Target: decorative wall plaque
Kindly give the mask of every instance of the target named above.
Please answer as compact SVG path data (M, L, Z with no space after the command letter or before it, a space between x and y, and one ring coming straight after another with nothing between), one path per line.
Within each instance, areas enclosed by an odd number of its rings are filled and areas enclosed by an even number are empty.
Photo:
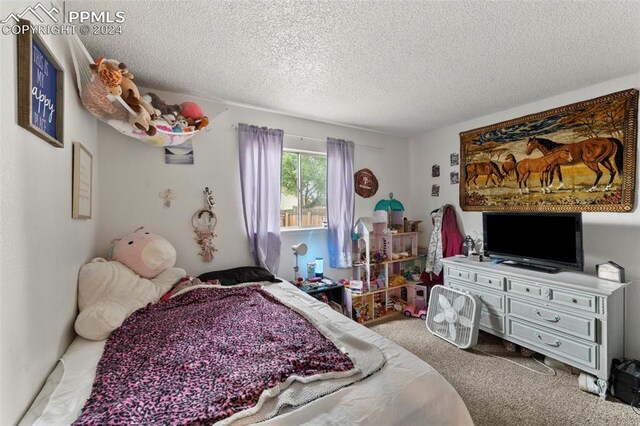
M368 198L376 194L378 187L378 181L376 177L371 170L365 168L356 172L354 175L355 192L359 195L364 198Z

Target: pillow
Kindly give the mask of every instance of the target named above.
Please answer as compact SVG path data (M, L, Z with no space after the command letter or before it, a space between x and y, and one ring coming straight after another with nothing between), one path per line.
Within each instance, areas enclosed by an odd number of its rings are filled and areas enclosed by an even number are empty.
M219 271L213 271L201 274L198 278L204 282L217 279L220 285L226 286L250 282L259 282L263 281L276 282L282 282L278 279L266 269L262 267L250 266L245 266Z
M219 285L219 282L216 280L212 280L205 283L200 280L200 279L187 276L183 278L179 281L168 291L161 297L158 303L163 303L167 301L175 295L190 287L202 285L204 284L209 285Z

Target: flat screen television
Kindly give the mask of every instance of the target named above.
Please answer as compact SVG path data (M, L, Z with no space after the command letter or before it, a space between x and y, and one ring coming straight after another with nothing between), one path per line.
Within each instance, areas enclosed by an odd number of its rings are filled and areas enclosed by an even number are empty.
M521 213L483 212L483 231L485 251L490 257L505 260L507 264L549 272L556 272L562 269L583 270L582 218L581 213Z

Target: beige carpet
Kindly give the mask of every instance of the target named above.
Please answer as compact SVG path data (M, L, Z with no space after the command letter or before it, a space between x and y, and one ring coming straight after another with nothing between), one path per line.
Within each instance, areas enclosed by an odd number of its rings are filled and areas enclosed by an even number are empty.
M460 350L427 331L424 321L415 318L405 318L375 325L370 328L383 335L416 355L431 365L451 383L465 402L476 425L640 425L640 415L635 415L630 406L609 397L607 401L601 401L597 395L584 392L578 389L578 376L561 370L554 377L538 375L505 361L471 350ZM533 360L507 352L498 338L481 332L476 348L492 354L504 356L541 372L546 370Z

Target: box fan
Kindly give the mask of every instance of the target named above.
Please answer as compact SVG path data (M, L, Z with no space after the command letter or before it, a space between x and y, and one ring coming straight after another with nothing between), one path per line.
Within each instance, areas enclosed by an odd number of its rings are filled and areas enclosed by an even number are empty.
M446 287L437 285L432 288L430 295L426 323L428 330L435 335L463 349L469 348L476 345L478 336L480 309L475 297L469 293Z

